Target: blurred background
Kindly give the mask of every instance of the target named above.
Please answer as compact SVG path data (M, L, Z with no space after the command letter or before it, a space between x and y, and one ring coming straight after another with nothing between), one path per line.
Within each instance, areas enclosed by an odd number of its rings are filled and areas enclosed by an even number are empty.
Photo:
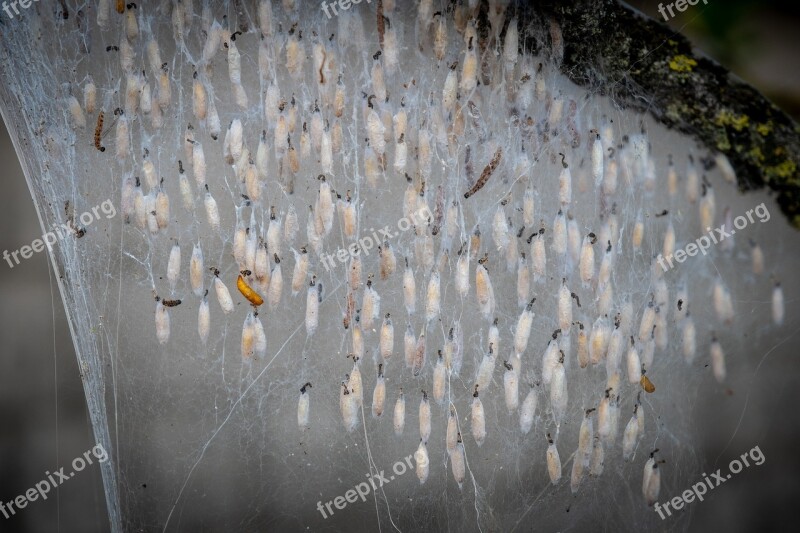
M3 354L0 367L0 501L9 502L45 477L45 473L67 465L94 445L79 371L61 299L46 253L40 253L12 268L0 261L0 338ZM696 444L709 450L707 458L711 463L722 453L718 468L731 459L758 444L767 458L764 466L745 470L739 477L746 478L713 493L713 498L701 505L693 505L693 531L716 529L731 531L789 529L794 522L790 500L800 494L800 461L795 450L800 432L797 423L782 423L795 417L790 399L800 392L800 366L778 360L781 366L771 366L768 359L760 371L756 387L765 393L750 396L746 418L761 417L772 422L751 424L746 435L739 434L723 452L731 437L727 429L714 439L714 422L724 418L715 402L701 408L706 414L701 419L709 438ZM800 50L800 4L780 1L708 0L706 5L701 1L667 23L670 27L687 35L700 49L762 92L796 119L800 118ZM38 500L8 520L0 514L0 531L108 531L108 525L100 469L94 465L77 474L44 501ZM5 191L0 197L0 250L13 251L41 236L42 231L14 150L4 126L0 130L0 157ZM631 6L662 22L657 1L629 1ZM780 373L781 387L770 388L770 379Z

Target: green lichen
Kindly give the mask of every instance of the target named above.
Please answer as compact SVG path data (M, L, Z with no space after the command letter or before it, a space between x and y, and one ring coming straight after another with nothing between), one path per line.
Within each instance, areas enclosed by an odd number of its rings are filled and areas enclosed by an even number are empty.
M796 164L791 160L787 159L778 165L765 168L767 179L776 177L784 179L792 177L796 169Z
M738 132L740 132L749 125L749 117L746 115L737 115L727 110L721 110L717 115L715 119L715 124L719 126L730 126Z
M772 121L768 121L767 123L757 125L756 128L757 131L760 135L765 136L769 135L772 131L773 127L773 125Z
M669 62L669 66L671 70L678 72L692 72L693 67L697 66L697 61L683 54L680 54L673 57Z

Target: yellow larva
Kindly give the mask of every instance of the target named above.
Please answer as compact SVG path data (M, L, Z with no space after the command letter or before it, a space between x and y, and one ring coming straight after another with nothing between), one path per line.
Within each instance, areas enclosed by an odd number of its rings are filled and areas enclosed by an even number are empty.
M292 293L294 297L300 290L305 282L307 276L309 263L308 255L304 246L299 253L295 251L294 253L295 261L292 278Z
M785 313L783 291L780 283L778 281L774 287L772 292L771 307L773 323L778 326L783 325Z
M555 485L560 481L562 473L562 467L559 454L556 445L548 432L547 437L549 445L546 454L546 460L549 478L552 484Z
M270 282L267 298L271 309L275 309L280 302L283 284L282 274L282 270L279 256L277 254L273 254L275 264L271 273Z
M393 426L395 435L402 435L405 423L405 398L401 388L398 399L396 401L393 413Z
M481 446L485 440L486 436L485 417L483 405L479 397L478 386L476 385L471 407L471 426L472 434L478 446Z
M170 319L169 312L167 308L160 299L157 299L155 318L157 338L160 344L164 344L169 341L170 331Z
M516 410L519 404L518 387L518 377L512 365L507 362L509 361L504 361L504 365L506 369L504 376L504 389L505 405L509 412Z
M515 330L514 345L515 354L522 355L525 351L527 347L533 320L535 315L531 308L536 299L534 298L528 303L526 307L519 316Z
M346 376L347 380L342 383L342 387L340 391L340 409L345 427L348 432L352 432L358 424L358 402L355 396L348 387L349 387L349 376Z
M203 254L199 244L195 244L191 255L189 272L190 276L190 284L195 295L199 296L203 293L204 287L203 275L204 269ZM178 252L178 258L180 253Z
M315 276L313 276L307 291L306 306L305 323L307 335L310 336L316 331L318 324L318 315L320 295L318 285L316 287Z
M181 254L180 246L176 243L172 248L169 255L167 267L167 277L171 291L174 291L178 278L180 274Z
M379 364L378 369L378 373L375 387L373 392L372 409L372 413L375 418L382 416L384 409L386 390L385 381L382 369L384 364Z

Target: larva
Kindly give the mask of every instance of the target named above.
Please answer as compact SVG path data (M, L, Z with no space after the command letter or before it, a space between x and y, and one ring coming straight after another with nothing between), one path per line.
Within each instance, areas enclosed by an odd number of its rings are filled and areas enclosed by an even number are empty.
M101 144L103 124L104 124L104 112L105 111L101 110L98 115L94 135L94 144L95 148L101 152L105 152L105 147Z
M657 462L654 458L654 456L659 451L657 450L651 452L650 457L644 467L642 491L646 502L648 506L652 506L658 499L660 491L660 483L661 479L659 466L658 466L661 461Z
M488 319L494 314L495 300L493 289L489 274L484 265L487 261L487 257L481 260L476 268L476 290L477 298L480 310L483 316Z
M91 115L95 112L96 104L96 94L97 90L92 78L90 76L89 78L84 86L83 95L83 100L84 104L85 112Z
M370 273L365 289L362 302L361 314L363 327L368 330L372 330L374 321L380 316L380 296L375 290L372 285L372 276Z
M500 163L502 156L502 147L498 147L495 152L495 153L490 162L484 169L476 183L463 195L466 200L483 188Z
M347 376L347 380L342 383L342 388L340 391L340 408L345 427L348 432L352 432L358 424L358 403L355 394L353 394L349 388L349 376Z
M264 301L262 297L253 289L248 285L241 273L237 276L237 288L242 295L255 307L262 305ZM249 273L249 271L244 271L245 273Z
M196 71L193 76L193 97L192 101L193 109L193 113L196 119L201 121L206 119L208 107L207 104L207 92L202 82L198 78Z
M428 283L426 301L426 319L429 323L439 317L441 304L440 283L440 276L438 270L433 269Z
M772 318L774 324L778 326L783 325L785 313L783 291L780 282L776 282L772 292L771 304Z

